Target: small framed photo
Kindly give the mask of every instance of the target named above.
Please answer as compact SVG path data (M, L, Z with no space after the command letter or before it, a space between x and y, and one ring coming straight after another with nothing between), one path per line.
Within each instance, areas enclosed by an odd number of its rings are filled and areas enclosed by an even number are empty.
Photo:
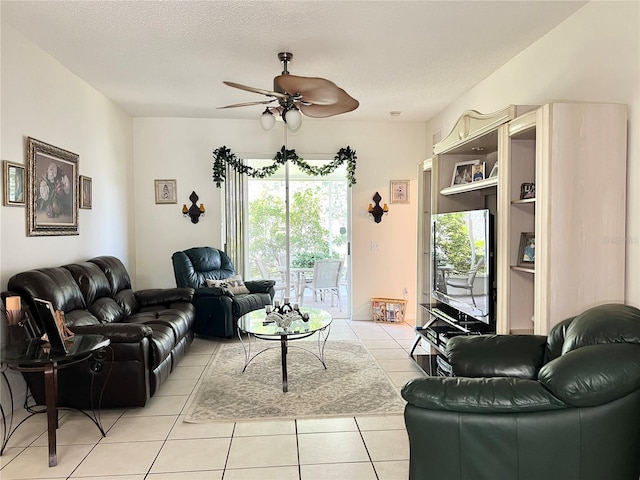
M390 183L390 188L391 192L390 199L391 197L390 203L395 204L405 204L409 203L409 180L392 180Z
M486 179L485 178L485 163L483 162L476 165L472 165L472 181L475 182Z
M60 320L56 320L56 313L51 302L38 298L32 298L36 308L36 313L41 330L46 333L48 342L50 343L51 353L52 356L65 355L68 353L65 341L64 323Z
M520 199L522 200L527 199L531 199L535 198L536 194L535 189L535 183L522 183L521 186Z
M24 187L25 183L25 167L8 161L4 161L4 206L25 206L25 191Z
M532 232L521 233L520 246L519 245L518 261L518 266L524 266L533 267L535 263L535 234Z
M92 181L91 177L84 176L80 175L80 188L81 192L80 201L80 209L92 209Z
M155 204L177 204L177 188L175 179L154 179L155 185Z
M498 162L496 162L492 168L488 178L493 178L498 176Z
M471 161L457 162L454 167L451 182L451 186L459 185L468 184L473 182L473 166L480 165L480 160L473 160Z

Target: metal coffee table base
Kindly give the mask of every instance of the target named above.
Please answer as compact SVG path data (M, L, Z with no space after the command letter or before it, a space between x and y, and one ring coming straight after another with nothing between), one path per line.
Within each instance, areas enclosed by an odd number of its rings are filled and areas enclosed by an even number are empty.
M324 358L324 350L330 331L330 325L325 328L317 331L318 335L318 353L297 345L289 345L289 340L297 340L306 338L316 333L316 331L307 333L284 333L278 336L266 336L244 332L248 335L246 344L242 338L242 332L238 328L238 336L242 344L245 354L245 364L242 371L245 372L249 364L259 355L271 349L277 348L277 346L265 348L252 355L251 352L251 338L254 337L259 339L271 341L279 339L281 352L282 378L282 384L283 392L288 392L287 357L289 347L301 349L315 356L321 363L326 370L327 367Z

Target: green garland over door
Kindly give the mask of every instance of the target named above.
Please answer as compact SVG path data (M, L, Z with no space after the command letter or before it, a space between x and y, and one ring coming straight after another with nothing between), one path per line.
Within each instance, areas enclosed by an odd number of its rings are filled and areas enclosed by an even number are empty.
M348 186L350 187L356 183L355 175L356 165L356 152L348 146L339 150L335 156L333 161L329 163L318 167L309 164L302 158L297 155L294 149L287 150L284 145L278 153L273 158L274 164L260 168L256 168L242 164L242 159L238 159L225 145L214 150L213 179L217 187L220 187L226 176L225 164L231 165L237 173L246 174L254 178L264 178L273 175L281 165L287 161L291 162L309 175L316 176L325 176L333 172L343 164L346 163L347 167L347 174Z

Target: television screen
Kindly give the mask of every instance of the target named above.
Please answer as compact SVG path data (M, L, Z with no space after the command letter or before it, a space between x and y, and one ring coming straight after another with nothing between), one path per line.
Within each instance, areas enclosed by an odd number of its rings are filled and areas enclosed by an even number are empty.
M492 216L488 210L478 210L433 214L432 219L432 296L441 302L474 319L488 324L492 321L493 309L493 277L494 273L493 254L493 227Z

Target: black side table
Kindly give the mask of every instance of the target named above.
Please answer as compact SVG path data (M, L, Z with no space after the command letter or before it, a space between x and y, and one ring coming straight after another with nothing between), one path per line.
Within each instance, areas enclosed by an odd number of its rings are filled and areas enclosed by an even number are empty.
M110 345L110 340L102 335L76 335L66 340L68 353L61 355L51 355L47 344L43 344L40 339L29 339L7 345L1 355L0 361L2 377L9 388L11 400L11 408L13 408L13 396L5 372L6 368L21 372L44 372L49 454L49 467L56 466L57 462L56 430L58 426L57 402L58 390L57 371L86 360L98 354ZM22 421L12 430L13 412L8 427L4 410L2 410L2 419L4 426L4 436L0 453L2 455L10 437L24 421L32 416L32 414ZM90 417L104 436L104 431L98 418L94 413L94 417Z

